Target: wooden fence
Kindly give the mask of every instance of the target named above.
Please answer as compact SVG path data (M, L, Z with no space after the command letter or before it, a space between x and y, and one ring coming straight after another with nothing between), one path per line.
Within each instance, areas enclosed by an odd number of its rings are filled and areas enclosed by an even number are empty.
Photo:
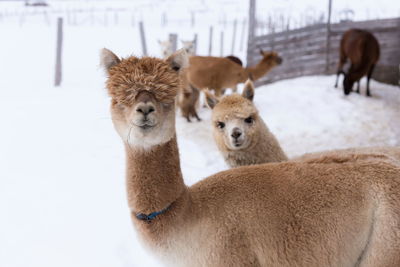
M266 50L275 50L283 57L283 63L257 82L256 84L260 85L283 79L292 78L307 75L312 75L331 74L335 73L339 58L339 52L340 38L345 31L351 28L357 28L366 29L372 32L377 38L380 44L381 52L380 59L374 73L373 78L379 81L392 84L398 84L400 79L399 75L400 53L400 18L388 19L362 21L357 22L349 21L330 25L330 30L326 24L313 25L308 27L260 36L253 36L249 35L247 57L247 64L251 66L257 63L261 58L259 52L259 48Z

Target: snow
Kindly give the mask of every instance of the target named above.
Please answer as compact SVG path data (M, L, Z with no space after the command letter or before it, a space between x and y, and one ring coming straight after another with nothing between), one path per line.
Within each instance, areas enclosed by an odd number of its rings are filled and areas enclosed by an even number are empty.
M0 267L95 266L161 266L142 246L132 226L126 201L124 178L125 166L123 146L111 123L109 111L109 100L104 87L105 76L98 65L100 48L107 47L122 56L140 55L141 49L137 28L121 22L118 27L91 25L76 26L66 23L64 31L63 66L63 82L61 87L52 87L55 49L55 24L26 18L22 26L14 21L8 22L7 17L0 18L0 31L3 37L0 43L0 123ZM256 89L255 102L267 124L290 157L309 152L338 148L380 145L400 145L400 91L398 87L372 82L371 87L372 98L365 97L365 81L362 81L362 94L343 95L342 89L333 89L335 76L312 76L282 81ZM186 183L190 185L209 175L227 168L214 143L211 132L210 110L201 107L199 114L203 122L188 123L178 113L176 125L183 173ZM152 55L160 55L156 40L167 38L167 33L176 31L187 40L195 31L199 31L200 53L206 54L208 46L208 25L199 25L194 29L181 25L162 28L158 22L144 24L147 29L149 50ZM213 54L219 55L219 39L215 38ZM244 51L239 51L237 44L235 53L243 58ZM230 46L228 41L225 45L225 53L229 54ZM226 40L231 40L231 34L227 29ZM224 27L215 29L215 35Z

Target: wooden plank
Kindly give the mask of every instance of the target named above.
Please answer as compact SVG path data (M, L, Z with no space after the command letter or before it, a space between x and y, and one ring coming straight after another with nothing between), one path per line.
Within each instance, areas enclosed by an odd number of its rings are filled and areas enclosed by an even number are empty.
M146 56L147 56L147 48L145 36L143 22L141 21L140 20L139 24L141 40L142 50L143 55Z
M57 37L56 46L57 44L56 51L56 56L55 75L55 81L54 85L58 87L61 83L62 79L62 53L63 33L63 19L64 18L60 17L57 20Z

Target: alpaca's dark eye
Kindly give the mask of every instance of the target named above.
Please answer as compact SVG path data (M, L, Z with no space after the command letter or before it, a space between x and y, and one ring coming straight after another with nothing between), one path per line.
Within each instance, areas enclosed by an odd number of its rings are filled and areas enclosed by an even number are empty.
M225 127L225 123L223 122L217 122L217 124L216 124L218 128L223 129Z
M248 117L244 120L244 121L249 124L253 123L254 119L250 116Z

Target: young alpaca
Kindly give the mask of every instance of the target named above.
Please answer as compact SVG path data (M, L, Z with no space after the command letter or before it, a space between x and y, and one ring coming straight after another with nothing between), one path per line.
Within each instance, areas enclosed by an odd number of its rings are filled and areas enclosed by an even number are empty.
M206 99L207 103L212 110L213 133L215 141L226 162L230 167L234 167L272 162L280 162L288 159L283 151L274 135L270 131L262 119L253 103L254 93L254 85L249 79L245 85L242 95L237 94L233 94L223 97L220 101L212 94L206 91Z
M128 202L133 223L142 241L168 266L211 266L215 267L232 266L311 266L400 266L400 168L388 162L372 161L365 159L349 158L338 164L333 161L273 163L236 168L216 174L190 187L185 186L181 173L175 128L175 98L180 86L178 70L186 66L185 53L179 52L164 60L149 57L120 59L107 49L102 51L102 63L108 73L107 87L111 100L112 121L125 146L127 170L126 174Z

